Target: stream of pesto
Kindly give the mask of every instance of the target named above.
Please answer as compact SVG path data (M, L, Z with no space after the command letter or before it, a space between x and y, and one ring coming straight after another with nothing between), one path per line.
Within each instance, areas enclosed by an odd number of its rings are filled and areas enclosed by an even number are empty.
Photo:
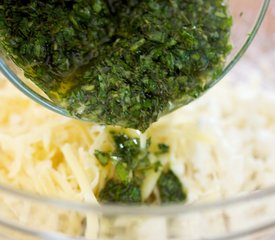
M146 130L150 124L156 121L163 112L168 112L191 101L199 96L208 88L209 84L219 76L224 66L225 58L231 50L229 39L232 19L223 0L81 0L51 0L47 1L31 0L14 1L10 0L5 0L0 2L0 45L1 51L23 70L26 76L42 89L52 101L66 109L72 116L107 125L118 125L124 127L138 129L142 131Z
M110 139L112 143L112 151L104 151L96 150L94 154L103 169L109 169L106 171L113 173L113 174L105 179L105 186L100 190L98 198L102 203L144 203L148 204L157 202L162 204L167 203L184 202L187 197L187 193L184 187L176 175L170 168L168 164L163 165L159 159L169 153L169 146L163 143L158 143L154 150L152 150L151 143L151 138L147 139L146 146L142 148L139 137L133 137L125 130L118 130L120 131L111 130L109 131ZM153 171L158 174L155 190L147 197L142 196L142 188L145 183L146 176L151 175Z

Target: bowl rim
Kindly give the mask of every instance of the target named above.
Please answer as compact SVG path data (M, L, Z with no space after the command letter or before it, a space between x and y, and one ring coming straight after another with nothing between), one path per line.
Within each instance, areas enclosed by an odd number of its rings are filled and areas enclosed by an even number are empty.
M256 191L248 194L244 194L237 197L230 198L212 203L182 204L178 204L158 206L147 206L141 205L137 206L121 205L100 205L85 203L80 203L75 201L63 200L59 198L45 197L39 196L39 195L18 190L8 186L0 185L0 193L5 193L24 200L28 200L33 203L44 204L48 206L56 207L69 210L74 210L86 214L95 214L100 217L102 214L106 216L131 216L168 217L179 216L185 214L200 213L218 209L223 209L227 207L232 207L237 206L242 203L245 204L275 195L275 185L265 189ZM86 240L86 237L77 237L77 238L65 235L61 233L28 227L0 217L0 225L13 231L31 236L35 236L47 240L53 239L64 240ZM249 236L251 234L256 234L260 232L267 231L275 228L275 221L272 221L242 230L230 233L225 236L217 236L210 239L213 240L232 240L238 238Z
M84 202L79 202L79 201L41 195L34 193L16 189L8 185L0 184L0 194L4 193L5 194L35 203L48 205L49 206L56 207L69 210L73 210L85 213L90 213L112 215L117 215L119 214L127 216L142 216L146 215L151 216L172 216L186 214L190 214L198 212L205 212L221 208L232 207L242 203L246 203L270 197L275 195L275 185L262 189L247 193L241 193L237 196L231 197L213 202L196 202L185 204L187 203L177 203L161 205L146 205L112 204L103 204Z

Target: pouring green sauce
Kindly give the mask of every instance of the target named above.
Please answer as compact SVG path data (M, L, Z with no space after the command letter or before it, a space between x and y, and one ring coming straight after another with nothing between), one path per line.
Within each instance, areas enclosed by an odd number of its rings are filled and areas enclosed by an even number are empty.
M201 95L222 71L226 57L231 49L229 39L232 19L228 14L228 10L223 0L87 0L51 0L47 1L31 0L18 1L6 0L0 4L0 46L3 51L10 58L24 71L26 77L30 79L46 93L52 101L66 109L72 116L102 124L119 126L138 129L144 131L164 113L168 112L191 101Z
M108 134L114 148L110 151L104 151L96 150L94 154L103 169L105 168L109 169L108 172L113 172L112 177L107 178L103 188L100 190L98 200L104 203L128 203L132 204L137 203L142 203L151 204L159 198L158 202L163 204L181 202L185 202L188 194L185 188L179 179L167 164L163 165L159 159L169 153L169 146L164 143L158 143L154 151L152 151L151 144L151 138L146 139L146 146L141 147L140 137L133 137L124 129L119 129L117 130L110 130ZM145 177L151 174L153 172L158 175L157 181L155 189L158 193L159 197L156 197L154 191L148 197L142 196L142 189L146 184Z

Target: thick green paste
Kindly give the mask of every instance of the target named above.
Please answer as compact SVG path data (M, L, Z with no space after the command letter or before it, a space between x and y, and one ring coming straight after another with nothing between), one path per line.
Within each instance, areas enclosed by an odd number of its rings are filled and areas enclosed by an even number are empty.
M29 0L19 1L5 0L0 3L0 46L14 62L24 70L26 76L39 86L53 101L63 106L73 116L85 119L89 119L99 124L116 125L144 130L163 113L185 104L196 98L208 88L208 84L220 74L224 66L225 58L230 51L229 37L232 20L227 11L227 7L222 0L83 0L74 1L66 0L51 0L47 1Z

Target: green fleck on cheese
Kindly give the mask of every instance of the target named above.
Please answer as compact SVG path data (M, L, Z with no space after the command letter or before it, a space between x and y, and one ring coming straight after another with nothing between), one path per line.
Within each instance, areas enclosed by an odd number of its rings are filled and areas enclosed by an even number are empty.
M110 157L108 153L99 151L100 150L95 150L94 154L95 156L98 160L102 166L105 166L109 163Z
M117 182L113 180L108 180L104 188L100 193L99 198L101 202L106 203L133 203L137 203L141 202L141 193L140 188L135 182L125 183L121 182Z
M161 201L163 203L179 202L183 202L187 199L187 195L181 183L175 174L170 170L162 173L157 183L160 195Z

